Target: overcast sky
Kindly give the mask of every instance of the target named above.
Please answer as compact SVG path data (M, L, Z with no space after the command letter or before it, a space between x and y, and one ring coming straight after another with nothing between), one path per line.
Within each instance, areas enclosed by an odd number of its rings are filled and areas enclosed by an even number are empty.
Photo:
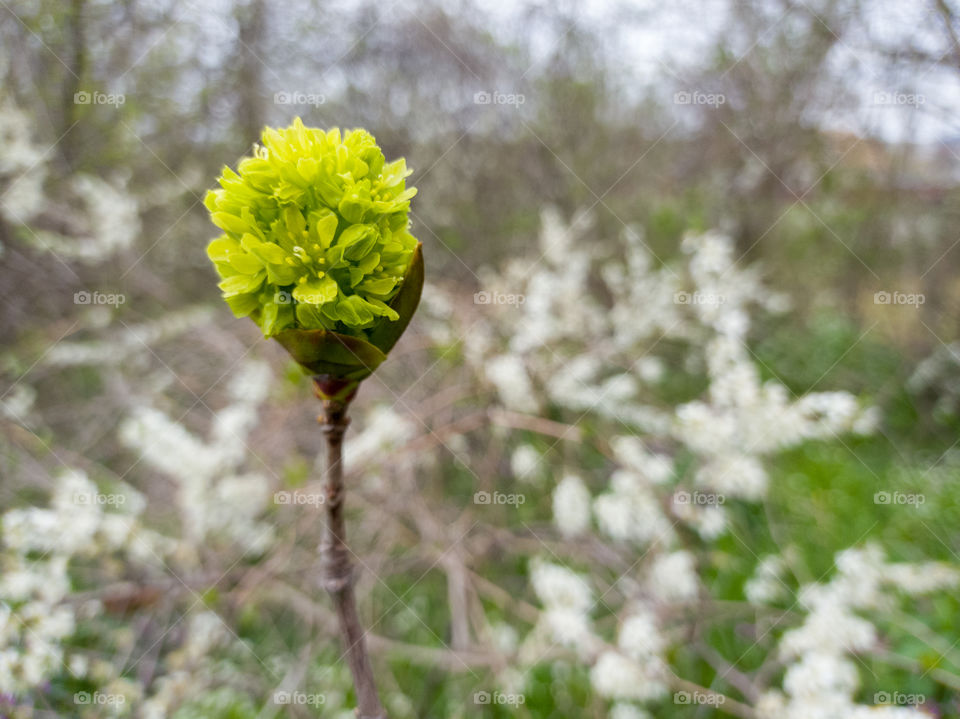
M820 120L825 127L897 141L910 140L931 143L958 139L960 132L960 68L896 68L877 51L878 43L888 48L922 47L938 58L949 48L938 17L934 13L934 0L872 0L866 3L862 21L836 47L830 61L833 72L844 80L857 100L850 108L836 109ZM703 61L729 22L728 6L737 0L632 0L583 0L572 6L579 22L605 27L611 42L615 42L624 72L629 74L638 89L668 98L684 83L685 69ZM479 0L479 4L495 18L505 31L527 32L527 28L515 20L533 3L510 0ZM763 35L781 28L790 19L772 12ZM635 20L628 25L618 25L614 18L626 9ZM538 40L545 58L555 38L545 37ZM696 88L708 92L711 88Z

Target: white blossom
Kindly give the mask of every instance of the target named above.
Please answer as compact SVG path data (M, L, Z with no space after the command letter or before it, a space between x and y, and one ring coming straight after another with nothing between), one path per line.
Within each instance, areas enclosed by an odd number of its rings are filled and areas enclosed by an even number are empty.
M656 615L648 609L639 608L632 611L623 622L620 628L618 636L618 644L623 653L635 660L641 660L654 656L658 656L666 648L667 642L660 629L660 623Z
M539 561L533 563L531 569L531 580L534 590L543 603L550 607L560 607L572 609L587 613L593 605L592 591L585 580L568 568L559 565L546 562Z
M833 695L847 696L853 693L859 685L859 680L856 667L852 661L831 653L819 652L808 652L799 662L788 667L783 683L787 694L796 698L820 699L826 696Z
M750 578L745 584L744 593L749 601L756 604L763 604L775 601L783 596L787 588L784 583L783 576L786 568L783 559L777 555L769 555L761 559Z
M601 696L612 699L628 699L640 701L659 699L669 691L664 681L665 673L663 664L656 659L642 663L633 660L616 651L605 651L597 660L590 673L591 682L596 692Z
M513 452L510 460L511 470L517 479L529 481L534 475L537 470L542 467L542 456L533 446L525 444L517 447Z
M589 528L591 513L591 494L581 479L574 475L567 475L558 484L553 493L553 508L554 520L561 533L567 536L572 536L583 532Z
M589 614L593 605L593 593L584 579L572 571L562 566L541 561L536 561L531 566L531 582L535 592L544 606L544 611L541 616L541 626L554 642L573 647L585 648L592 642Z
M658 556L651 565L647 579L647 585L654 596L665 602L688 600L697 597L698 583L694 556L686 550L679 550L674 552Z
M523 361L518 355L506 354L491 359L487 362L485 370L488 381L495 387L502 403L508 408L523 412L537 412L538 404L531 382Z

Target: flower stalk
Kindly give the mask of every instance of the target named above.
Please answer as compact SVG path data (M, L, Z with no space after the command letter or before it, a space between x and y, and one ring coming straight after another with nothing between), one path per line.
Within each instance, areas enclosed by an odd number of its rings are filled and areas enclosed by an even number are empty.
M252 156L241 159L236 171L225 167L219 180L220 188L209 192L204 202L223 234L209 243L207 252L221 280L219 286L234 315L253 319L267 338L275 339L313 380L316 395L324 404L319 420L326 440L327 468L325 479L326 526L322 545L322 585L332 597L357 697L359 719L387 719L378 696L355 599L353 568L345 534L342 441L348 425L347 410L361 382L378 368L407 327L418 305L424 281L423 247L409 231L410 200L417 192L404 181L411 173L402 158L388 163L372 135L361 128L347 132L306 127L298 117L289 128L265 128Z
M363 629L359 618L354 591L355 576L346 537L344 514L345 489L343 479L342 443L350 421L347 412L352 396L343 400L326 399L321 380L316 380L318 396L323 400L323 412L318 417L326 441L327 463L325 486L326 527L321 546L322 564L322 584L333 600L345 654L352 676L356 694L358 719L386 719L387 715L377 693Z

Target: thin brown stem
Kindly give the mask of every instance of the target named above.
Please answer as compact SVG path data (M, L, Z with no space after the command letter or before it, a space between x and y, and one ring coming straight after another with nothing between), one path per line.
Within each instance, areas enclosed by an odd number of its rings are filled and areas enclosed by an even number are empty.
M325 503L327 523L322 545L323 573L322 584L333 600L347 661L351 671L357 698L357 719L387 719L387 714L378 697L364 635L357 611L354 589L354 574L346 539L344 516L344 493L342 455L343 437L349 423L346 415L349 401L324 400L324 412L319 418L326 439L327 451L327 468L325 486Z

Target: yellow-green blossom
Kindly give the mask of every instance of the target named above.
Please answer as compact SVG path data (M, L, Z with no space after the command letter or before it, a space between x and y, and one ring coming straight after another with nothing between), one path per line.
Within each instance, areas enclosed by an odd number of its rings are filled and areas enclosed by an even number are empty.
M388 164L373 136L361 128L347 132L307 128L298 117L285 129L265 128L253 157L242 158L236 172L225 166L219 181L221 189L209 191L204 201L213 221L225 233L210 243L207 252L222 279L219 286L236 317L251 316L269 338L287 329L330 330L342 335L364 338L382 322L395 322L400 318L390 302L397 294L410 267L418 241L408 232L410 199L416 194L415 188L406 188L405 178L411 173L402 158Z

